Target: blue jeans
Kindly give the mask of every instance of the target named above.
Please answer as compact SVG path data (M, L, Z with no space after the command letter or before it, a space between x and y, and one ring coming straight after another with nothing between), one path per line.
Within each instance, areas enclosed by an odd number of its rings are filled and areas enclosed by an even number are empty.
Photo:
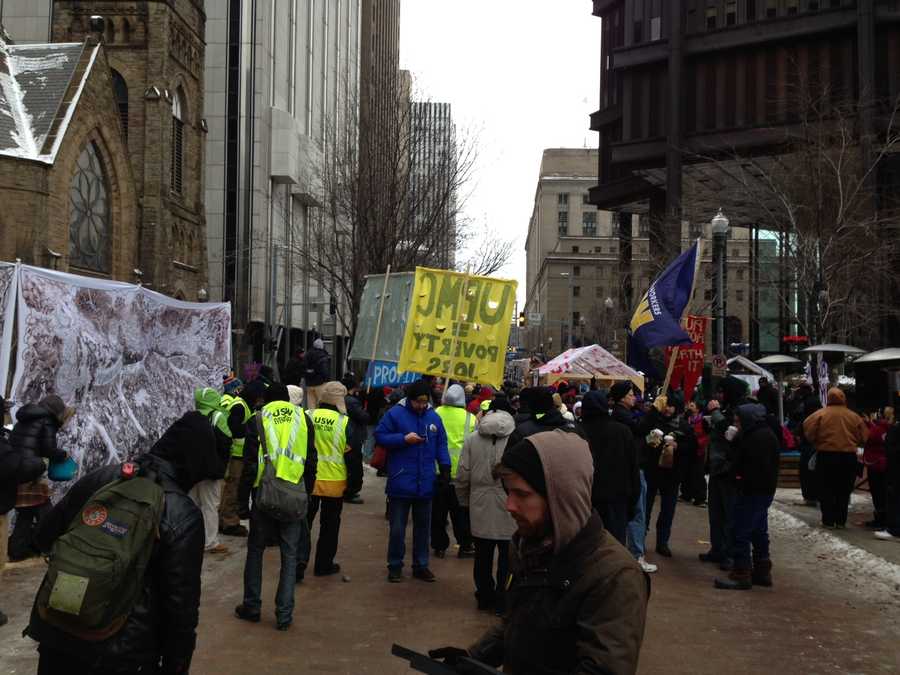
M768 510L773 501L773 496L767 495L760 495L748 496L738 495L735 500L734 507L734 565L736 569L749 569L751 565L751 545L752 545L752 561L770 560L768 529Z
M387 560L389 568L402 569L406 550L406 529L410 508L413 513L413 569L422 569L428 567L429 559L429 547L431 520L431 499L413 499L390 497L388 512L390 529Z
M646 525L646 504L647 486L644 472L640 470L640 493L637 503L634 518L627 524L627 546L629 550L636 559L644 556L645 549Z
M671 470L658 470L655 474L651 472L651 478L648 482L646 506L646 521L648 530L652 518L653 506L657 493L660 497L660 511L656 523L656 543L657 547L668 544L674 519L678 496L677 485L672 481Z
M251 512L246 561L244 572L244 595L243 604L249 610L258 612L261 608L262 574L262 563L268 534L278 534L281 555L279 583L276 594L276 618L279 623L289 623L292 619L294 604L294 592L298 546L301 534L302 520L288 523L277 521L267 516L254 507Z

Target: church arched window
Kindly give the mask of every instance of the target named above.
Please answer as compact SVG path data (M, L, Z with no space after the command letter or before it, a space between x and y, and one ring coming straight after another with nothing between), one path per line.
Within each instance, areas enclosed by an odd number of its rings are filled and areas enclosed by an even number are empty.
M108 182L98 149L94 142L88 142L78 159L75 172L70 183L70 196L69 253L71 265L99 272L108 273L110 268L110 215Z
M128 113L129 109L128 88L123 76L117 71L111 69L113 87L118 109L120 119L125 136L127 139L128 131Z
M173 192L181 194L183 185L184 125L185 112L184 105L184 95L180 86L174 93L172 101L172 142L171 175L170 187Z

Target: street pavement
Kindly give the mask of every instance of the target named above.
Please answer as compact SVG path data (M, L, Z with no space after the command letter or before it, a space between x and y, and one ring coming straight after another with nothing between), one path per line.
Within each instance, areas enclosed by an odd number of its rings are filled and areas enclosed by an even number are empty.
M750 673L900 673L896 628L900 623L900 544L872 542L870 533L850 528L839 536L810 526L815 512L790 505L794 494L780 491L771 518L775 588L743 592L716 591L711 584L718 569L698 562L697 555L708 547L707 510L682 503L677 508L672 543L674 559L660 559L652 553L654 534L648 535L648 557L661 565L655 575L639 672L643 674ZM400 585L385 582L386 522L384 518L383 480L367 473L363 505L345 505L338 559L343 573L329 578L308 577L297 589L294 626L286 634L275 631L273 601L278 570L278 550L270 549L265 556L263 621L255 625L234 619L233 608L242 599L243 539L225 538L232 554L206 559L204 566L201 620L192 674L263 675L289 673L407 673L403 662L389 654L392 642L420 651L444 645L466 646L494 621L493 616L476 611L471 576L472 561L451 556L431 563L439 582L430 585L406 576ZM10 624L0 629L0 673L35 673L36 666L34 643L20 637L44 564L32 561L7 568L0 589L0 607L10 615ZM867 497L857 503L855 520L864 520Z

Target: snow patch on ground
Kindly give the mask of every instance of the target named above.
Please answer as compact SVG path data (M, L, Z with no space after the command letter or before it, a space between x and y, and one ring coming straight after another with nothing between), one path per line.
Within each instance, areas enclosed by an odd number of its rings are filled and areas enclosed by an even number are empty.
M769 511L769 530L791 537L807 545L821 562L836 572L848 572L848 582L858 586L860 591L868 591L876 601L886 602L891 598L900 602L900 566L872 553L851 544L825 530L818 529L810 526L800 519L773 506ZM893 545L889 541L884 545Z

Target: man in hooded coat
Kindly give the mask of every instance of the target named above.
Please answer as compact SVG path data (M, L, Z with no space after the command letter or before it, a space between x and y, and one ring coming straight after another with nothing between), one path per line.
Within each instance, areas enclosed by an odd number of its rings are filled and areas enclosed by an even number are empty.
M148 672L169 674L189 672L196 639L201 591L201 573L204 544L203 514L186 493L199 481L222 477L226 459L218 453L213 429L202 414L193 410L174 422L150 450L135 461L141 472L154 475L164 491L165 505L159 525L159 536L143 580L143 591L125 624L115 635L101 642L87 642L62 631L45 622L35 609L25 633L40 643L38 675L54 675L60 673L91 673L95 675ZM41 521L36 539L42 551L49 552L57 538L62 535L94 494L121 475L122 465L116 464L98 469L80 479Z
M448 646L429 653L434 658L442 658L451 665L465 655L495 667L503 665L503 673L515 675L550 675L556 673L636 673L643 636L650 589L649 579L630 554L605 530L600 517L591 511L593 464L587 443L575 434L557 430L533 435L505 451L498 471L507 494L507 508L518 526L511 543L511 577L507 592L507 609L502 622L490 629L468 650Z

